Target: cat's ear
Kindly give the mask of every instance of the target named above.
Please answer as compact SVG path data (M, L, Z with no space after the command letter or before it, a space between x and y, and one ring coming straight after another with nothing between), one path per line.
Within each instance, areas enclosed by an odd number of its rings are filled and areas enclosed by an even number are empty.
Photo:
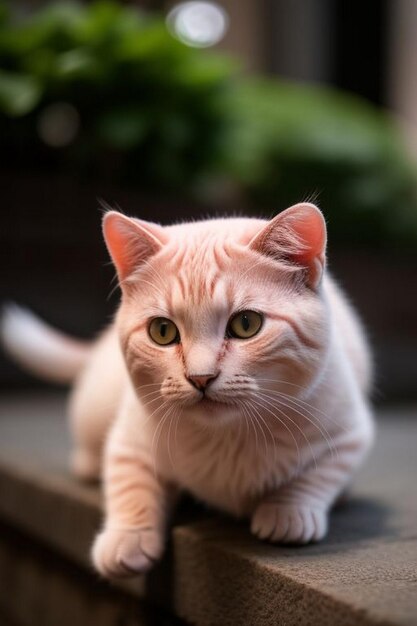
M117 271L118 277L121 282L150 257L154 255L161 250L167 240L163 227L157 225L152 223L127 217L122 214L115 211L111 211L106 213L103 219L103 231L106 244Z
M306 276L309 286L315 288L319 285L325 264L326 242L327 236L324 218L320 210L314 205L310 203L300 203L289 208L276 216L259 232L255 235L249 244L250 248L262 254L306 269Z

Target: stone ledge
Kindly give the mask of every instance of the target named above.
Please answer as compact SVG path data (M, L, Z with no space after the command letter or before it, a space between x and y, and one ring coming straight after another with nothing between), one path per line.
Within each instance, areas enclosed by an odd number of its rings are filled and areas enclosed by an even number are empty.
M100 582L85 569L33 540L33 538L0 522L0 580L8 582L0 587L0 625L5 626L81 626L85 625L110 626L147 626L158 624L172 626L175 622L170 620L167 616L133 597Z
M276 547L260 543L250 537L246 524L238 524L215 514L183 512L172 528L170 549L161 565L150 575L122 585L123 591L165 608L181 618L198 625L276 624L361 625L417 625L417 542L416 531L417 509L416 469L417 418L410 413L396 411L381 420L379 441L373 456L363 471L350 503L334 512L329 537L322 545L299 548ZM71 478L65 468L68 451L63 399L59 396L32 395L27 397L3 399L0 404L0 518L91 574L88 556L91 539L100 522L99 490L80 485Z

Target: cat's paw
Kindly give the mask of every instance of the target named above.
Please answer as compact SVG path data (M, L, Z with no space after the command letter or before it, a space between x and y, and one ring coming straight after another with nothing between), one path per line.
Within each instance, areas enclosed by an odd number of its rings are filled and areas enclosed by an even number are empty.
M150 570L154 564L162 555L164 547L164 538L159 531L150 528L138 529L125 530L119 529L104 529L96 538L92 550L92 560L95 567L102 575L109 578L116 577L130 576Z
M277 543L307 544L307 543L320 541L327 534L328 515L326 510L305 505L275 503L270 502L259 503L252 517L251 524L251 532L261 539Z

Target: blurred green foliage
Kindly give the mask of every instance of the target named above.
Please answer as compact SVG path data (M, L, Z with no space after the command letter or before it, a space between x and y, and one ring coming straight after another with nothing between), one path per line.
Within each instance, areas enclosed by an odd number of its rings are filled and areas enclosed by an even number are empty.
M406 150L398 129L389 115L358 97L322 86L305 85L274 80L253 79L246 81L235 90L234 111L238 118L234 135L229 142L233 154L233 177L240 181L251 204L273 210L277 203L282 208L306 199L316 200L324 210L332 239L351 245L371 244L375 246L416 244L417 240L417 180L415 166Z
M331 236L341 242L378 245L407 244L417 241L416 175L389 116L357 98L327 88L298 85L274 79L251 79L240 76L235 63L223 56L190 48L171 38L162 19L109 0L99 0L83 6L74 2L56 2L29 16L20 17L0 3L0 126L3 163L73 172L83 176L111 176L114 180L161 193L178 193L203 199L212 190L233 189L247 210L272 212L315 194L327 217ZM59 102L70 103L78 112L81 125L71 144L56 149L44 143L39 133L39 120L49 105Z
M0 24L0 110L3 114L0 124L3 139L12 151L20 148L18 156L21 163L35 155L41 160L59 162L89 174L109 174L140 185L185 189L202 175L216 166L221 150L218 144L223 136L228 121L222 101L229 84L232 68L231 61L189 49L171 37L161 19L142 14L138 10L105 0L85 5L69 2L54 3L25 19L3 12ZM81 120L80 131L72 145L58 151L49 149L42 143L37 131L39 115L48 105L56 102L68 102L77 109Z

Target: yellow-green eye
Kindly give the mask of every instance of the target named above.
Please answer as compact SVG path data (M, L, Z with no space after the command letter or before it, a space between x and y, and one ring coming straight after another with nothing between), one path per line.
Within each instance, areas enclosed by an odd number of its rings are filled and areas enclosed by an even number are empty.
M258 333L262 325L263 320L262 315L254 311L246 310L235 314L230 320L227 329L227 334L231 337L245 339L251 338Z
M175 324L170 320L163 317L159 317L152 320L149 327L149 334L152 340L156 343L160 345L168 345L179 341L179 332Z

